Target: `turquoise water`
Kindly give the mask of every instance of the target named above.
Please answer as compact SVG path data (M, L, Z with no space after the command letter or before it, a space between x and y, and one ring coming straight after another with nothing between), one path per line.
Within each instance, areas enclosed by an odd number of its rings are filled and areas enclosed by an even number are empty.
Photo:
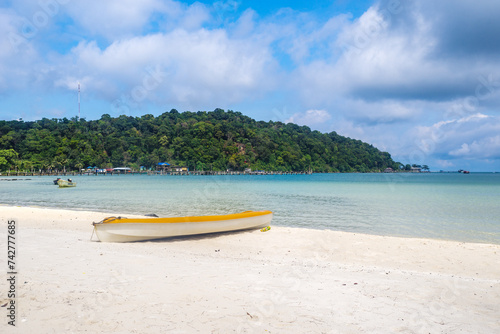
M484 242L500 244L500 174L474 173L467 175L455 173L426 173L422 174L332 174L249 176L240 175L228 176L150 176L144 175L76 176L72 179L79 184L76 188L61 189L52 184L53 177L15 177L18 181L5 181L14 177L0 177L0 203L11 205L51 207L90 210L129 214L142 214L155 213L159 216L170 216L222 214L251 210L269 209L275 213L273 225L344 231L383 235L436 238L463 241Z

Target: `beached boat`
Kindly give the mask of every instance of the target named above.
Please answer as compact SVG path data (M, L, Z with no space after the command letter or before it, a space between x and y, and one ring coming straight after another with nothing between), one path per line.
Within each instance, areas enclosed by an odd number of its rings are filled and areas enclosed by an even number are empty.
M99 222L93 223L94 229L100 241L105 242L125 242L149 240L170 237L233 231L241 230L262 228L270 225L273 215L272 211L248 211L240 213L224 215L198 216L192 216L169 218L136 218L108 217Z
M57 181L57 182L60 188L75 187L76 187L76 183L70 180L63 180L61 179Z

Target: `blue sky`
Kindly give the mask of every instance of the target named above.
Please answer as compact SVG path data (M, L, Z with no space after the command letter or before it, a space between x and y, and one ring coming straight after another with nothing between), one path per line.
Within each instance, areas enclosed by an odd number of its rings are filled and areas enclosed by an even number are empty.
M427 164L434 170L500 171L500 22L497 18L500 8L499 1L446 0L314 1L248 1L226 0L217 1L115 0L14 0L0 3L0 119L70 118L78 115L77 86L81 82L81 117L97 120L102 114L139 116L147 113L157 115L174 108L180 111L212 110L218 108L237 110L255 119L298 123L325 132L335 131L342 135L362 140L391 153L394 159L404 163Z

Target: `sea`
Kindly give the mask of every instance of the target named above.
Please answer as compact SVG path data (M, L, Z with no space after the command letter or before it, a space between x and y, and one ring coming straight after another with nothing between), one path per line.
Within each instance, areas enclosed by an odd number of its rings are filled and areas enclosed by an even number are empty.
M272 226L282 226L392 236L442 239L458 241L500 244L500 173L422 173L362 174L269 175L229 175L213 176L191 175L184 176L162 175L84 175L71 177L78 185L74 188L60 188L53 184L54 177L44 176L12 177L0 176L0 204L97 211L120 214L155 214L161 217L228 214L250 210L270 210L274 212Z

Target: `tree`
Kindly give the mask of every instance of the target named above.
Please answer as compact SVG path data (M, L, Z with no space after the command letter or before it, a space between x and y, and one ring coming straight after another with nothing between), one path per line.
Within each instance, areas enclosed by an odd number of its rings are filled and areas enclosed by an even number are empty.
M12 150L19 154L14 157L2 157L0 168L8 168L18 158L26 168L26 161L39 168L63 168L75 170L91 165L103 168L123 165L153 167L159 162L168 162L173 165L185 165L189 163L191 168L217 170L252 168L256 170L305 171L325 172L350 171L372 172L381 171L388 167L397 169L399 163L394 162L389 153L380 151L370 144L341 136L334 132L325 134L291 123L256 121L238 112L217 109L211 112L179 112L174 109L157 117L149 114L139 117L124 116L112 117L105 113L99 120L45 119L33 122L0 121L0 150Z
M14 162L16 158L17 160L18 154L15 150L11 149L6 149L8 150L0 150L0 170L5 170L9 168Z

